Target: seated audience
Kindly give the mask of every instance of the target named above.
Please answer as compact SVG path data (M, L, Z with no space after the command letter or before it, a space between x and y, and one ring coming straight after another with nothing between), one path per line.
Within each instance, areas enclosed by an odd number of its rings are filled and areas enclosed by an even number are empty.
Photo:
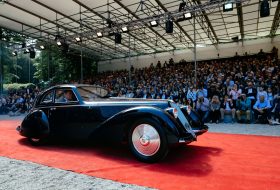
M217 96L213 96L213 97L210 103L210 119L212 122L212 123L216 122L214 123L218 123L220 118L220 104L219 97Z
M257 100L253 107L255 119L256 119L256 123L264 123L271 122L270 117L271 117L270 113L271 114L270 110L271 106L268 100L266 100L264 95L261 95L259 100Z
M196 110L202 119L203 122L206 122L208 118L210 105L209 100L206 98L202 96L204 95L200 95L199 97L198 95L198 100L196 106Z
M241 117L242 115L246 115L246 123L250 123L251 119L251 100L245 96L247 95L245 94L241 94L241 97L237 100L236 105L236 111L237 109L236 113L238 121L239 122L241 122Z
M232 99L228 99L230 98L226 95L224 98L224 100L221 104L220 113L221 111L221 119L224 123L224 115L227 114L231 114L232 118L232 123L234 123L235 118L235 114L236 110Z

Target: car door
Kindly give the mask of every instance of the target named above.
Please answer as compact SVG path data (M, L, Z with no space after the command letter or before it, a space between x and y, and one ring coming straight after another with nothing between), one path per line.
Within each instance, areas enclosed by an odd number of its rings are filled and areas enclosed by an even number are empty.
M55 90L54 105L50 110L49 113L50 121L53 127L53 131L54 131L56 135L62 138L80 138L78 133L81 127L81 120L79 115L81 107L79 103L78 99L74 92L71 88L60 88ZM64 97L66 93L65 94L66 90L69 94L70 91L73 95L73 99L69 101Z

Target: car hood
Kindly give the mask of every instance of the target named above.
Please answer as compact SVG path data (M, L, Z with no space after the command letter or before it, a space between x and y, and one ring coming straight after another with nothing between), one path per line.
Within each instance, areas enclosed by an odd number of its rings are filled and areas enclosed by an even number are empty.
M98 107L99 111L99 115L100 113L104 119L105 119L109 118L118 113L124 110L134 107L143 106L147 107L148 106L156 107L161 109L165 109L169 107L168 101L172 101L170 100L164 100L144 99L139 99L135 98L131 99L125 98L107 98L109 99L104 99L96 100L93 102L85 102L83 103L87 106L91 106Z

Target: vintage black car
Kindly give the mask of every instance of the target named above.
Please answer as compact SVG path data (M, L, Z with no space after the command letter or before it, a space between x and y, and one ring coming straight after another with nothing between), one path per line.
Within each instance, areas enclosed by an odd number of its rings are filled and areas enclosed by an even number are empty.
M196 140L198 135L205 133L209 128L202 123L196 113L186 106L180 106L171 100L137 99L115 98L109 97L107 90L101 87L88 85L62 85L49 88L36 97L32 110L25 118L17 129L21 135L27 137L32 145L38 145L52 138L83 139L95 140L102 142L127 142L131 151L136 158L145 162L155 162L163 158L167 155L170 145L182 143L189 143Z

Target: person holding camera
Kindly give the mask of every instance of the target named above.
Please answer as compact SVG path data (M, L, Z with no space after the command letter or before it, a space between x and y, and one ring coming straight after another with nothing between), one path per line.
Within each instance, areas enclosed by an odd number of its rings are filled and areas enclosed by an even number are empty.
M196 110L202 119L203 122L206 122L208 118L209 113L209 109L210 105L209 100L202 95L200 95L199 94L198 99L196 106Z
M221 119L224 123L224 115L227 114L231 114L232 116L232 123L234 123L236 110L235 107L234 103L233 103L232 99L229 98L227 94L224 98L224 100L222 104L221 105L221 110L220 108L221 115Z
M238 99L236 103L236 109L237 109L236 113L238 121L239 122L241 122L241 115L246 115L246 123L248 123L249 124L251 120L251 100L245 96L247 95L245 94L241 94L241 95Z

